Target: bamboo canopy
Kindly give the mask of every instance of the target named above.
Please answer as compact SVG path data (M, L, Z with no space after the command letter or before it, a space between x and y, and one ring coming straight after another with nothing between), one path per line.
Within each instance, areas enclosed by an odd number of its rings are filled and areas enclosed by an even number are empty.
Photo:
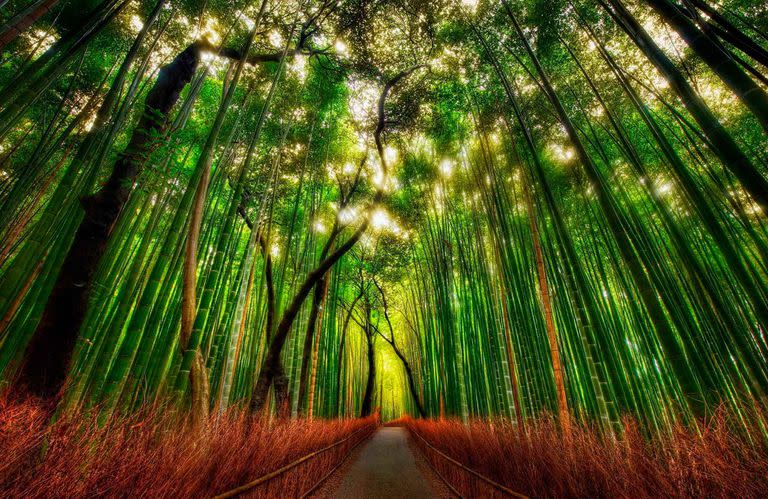
M385 420L408 413L416 417L507 417L519 427L545 412L553 414L566 437L574 421L593 424L606 434L622 431L621 416L634 415L650 433L663 433L726 406L745 428L761 428L768 387L768 79L768 6L754 0L626 0L296 1L95 0L84 2L0 0L0 375L0 390L26 390L61 411L96 407L104 417L166 402L194 422L235 409L287 417L346 418L381 412Z

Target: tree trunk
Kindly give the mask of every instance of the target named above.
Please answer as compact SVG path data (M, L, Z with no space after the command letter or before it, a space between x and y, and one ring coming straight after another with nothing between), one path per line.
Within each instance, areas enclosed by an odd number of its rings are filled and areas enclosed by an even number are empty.
M424 418L426 414L417 389L411 366L402 352L393 341L390 344L403 365L408 382L409 390L416 406L419 417Z
M321 261L315 269L309 273L291 302L284 312L273 337L270 342L264 365L255 384L251 401L251 411L259 411L263 407L275 377L283 372L280 357L284 345L293 323L301 308L304 301L314 287L333 265L357 243L367 229L370 221L367 213L364 220L355 232L340 246L332 253ZM378 121L374 136L384 176L388 173L387 163L384 156L383 143L381 137L386 125L386 120L384 107L387 96L394 86L422 66L418 65L402 71L386 82L378 103ZM384 196L384 189L380 186L374 194L372 206L380 202ZM287 396L287 382L285 388Z
M688 403L697 409L702 409L701 395L706 395L712 386L712 380L704 380L704 385L691 367L689 356L690 342L678 343L674 329L667 318L659 296L646 273L640 260L634 250L621 216L603 178L589 154L554 90L545 71L538 60L506 0L502 0L508 15L541 79L546 95L555 109L560 121L565 128L570 140L577 152L586 174L594 188L601 209L605 215L620 254L630 273L651 321L658 334L660 342Z
M343 363L343 358L348 328L354 309L357 303L363 297L363 292L362 290L355 298L349 308L346 315L342 326L341 337L337 358L338 364L336 382L337 408L340 411L342 405L341 378ZM342 415L339 411L337 415Z
M413 375L412 369L407 359L403 353L398 347L396 343L393 326L388 311L389 309L386 296L382 287L374 277L373 282L381 296L385 320L387 324L390 334L390 338L386 337L377 330L379 334L391 347L403 365L407 378L409 390L416 406L419 417L424 418L426 414L422 404L418 393Z
M251 411L258 412L263 407L269 393L270 388L277 376L284 375L280 359L280 355L293 323L301 308L306 298L314 287L331 267L348 251L355 245L368 227L369 222L367 217L354 234L341 246L324 260L319 266L309 273L294 298L284 312L275 332L270 341L264 365L255 384L251 402ZM276 394L279 390L286 389L286 393L280 396L287 396L287 383L279 388L276 383Z
M312 304L305 335L302 353L301 371L300 374L298 408L302 408L307 395L312 353L316 329L321 303L324 299L324 292L327 288L326 284L329 280L324 276L314 287ZM306 413L311 416L310 412Z
M59 0L39 0L15 16L6 23L0 30L0 50L19 36L25 30L41 17L48 13L51 9L59 3Z
M183 265L182 308L181 320L180 343L183 358L181 368L178 376L183 380L188 374L191 385L191 415L192 423L196 425L205 420L208 414L208 400L204 398L203 393L208 391L206 369L199 346L192 341L193 327L197 313L197 303L196 294L197 250L205 203L210 177L210 160L203 168L202 176L197 186L193 203L189 230L185 246L185 256ZM192 361L187 374L184 362L190 356ZM181 385L187 385L184 380Z
M322 330L323 318L327 296L329 281L327 277L323 283L322 299L319 308L317 323L319 324L316 335L312 351L311 374L309 381L309 391L307 407L307 415L309 419L313 419L314 406L314 402L316 394L316 387L318 364L318 357L321 334Z
M149 154L158 144L155 136L162 132L168 113L177 101L182 90L195 74L200 56L200 49L197 44L191 44L169 64L161 69L155 84L146 98L144 111L126 149L119 157L109 178L100 191L81 200L85 215L62 267L47 304L40 323L31 340L21 372L21 380L33 395L48 398L57 396L64 384L69 363L86 310L94 276L107 245L112 229L130 194L133 184Z
M321 308L324 304L329 280L327 276L323 276L323 278L315 285L312 305L308 322L303 349L301 369L298 406L301 407L306 397L311 367L310 359L312 358L313 340L317 323ZM321 251L320 262L326 258L336 239L340 231L337 221ZM311 410L309 413L311 418Z
M512 387L513 403L515 410L515 416L519 429L524 429L524 421L520 399L519 389L519 385L516 368L516 358L513 347L512 340L512 335L507 302L506 293L502 286L502 280L500 277L499 282L499 292L501 296L502 306L502 311L505 333L505 342L510 380Z
M724 17L712 6L701 0L685 0L686 3L691 4L697 9L702 10L707 16L713 20L716 24L702 19L700 15L696 16L704 23L718 36L740 50L759 63L768 68L768 50L765 49Z
M646 0L661 17L672 26L695 52L701 58L753 113L759 120L764 130L768 133L768 94L753 81L739 66L736 61L705 33L696 26L684 13L680 8L669 0Z
M200 347L205 319L198 320L198 303L196 294L197 282L197 253L200 231L202 225L212 165L219 137L225 117L245 66L245 60L241 58L230 69L234 74L226 87L216 116L195 169L203 171L196 189L189 225L189 233L186 241L183 271L182 306L180 341L182 356L179 373L176 380L175 388L178 393L184 393L188 379L190 383L192 407L191 412L192 422L198 424L208 418L210 400L207 371ZM260 23L256 22L250 32L242 52L243 56L248 56ZM262 4L263 11L266 0Z
M373 334L370 330L371 327L369 323L365 332L367 347L367 353L368 375L364 394L361 407L360 417L368 417L372 412L372 401L376 374L375 361L375 355L373 338Z
M741 182L745 190L764 208L768 208L768 182L739 148L736 143L700 97L689 84L682 73L664 53L642 27L626 9L619 0L598 0L614 18L657 69L668 81L709 140L714 153L719 157L725 167L729 169ZM612 9L606 2L611 3Z
M523 183L524 196L529 217L532 241L536 261L538 282L550 350L551 360L557 395L558 415L559 425L568 439L571 434L570 417L563 374L563 364L559 354L558 335L556 330L552 311L549 287L536 217L536 213L531 199L530 190L526 180Z
M202 225L211 169L224 120L246 63L245 59L251 50L267 0L263 0L257 17L243 46L242 55L230 68L231 80L226 84L218 110L195 169L202 173L197 186L191 212L183 266L182 307L180 342L182 357L178 375L175 381L175 389L180 395L186 391L187 383L191 383L192 423L199 423L208 417L210 398L206 365L200 349L204 327L207 317L207 310L198 311L197 289L197 254L200 230ZM206 309L210 307L211 294L204 293L202 304ZM217 256L221 262L222 256L220 252Z

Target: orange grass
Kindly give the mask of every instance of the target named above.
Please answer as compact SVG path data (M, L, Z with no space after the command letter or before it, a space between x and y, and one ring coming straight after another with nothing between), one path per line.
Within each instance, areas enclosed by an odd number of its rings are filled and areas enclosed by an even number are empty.
M192 431L177 424L169 412L162 414L146 411L100 427L93 416L80 414L68 416L47 428L45 412L35 403L0 400L0 497L126 497L204 497L218 494L251 481L361 430L354 438L308 461L253 491L261 497L292 497L301 495L337 465L353 445L378 425L377 418L325 421L321 420L265 421L234 412L211 420L201 429Z
M525 434L520 432L507 421L475 421L466 426L455 420L442 421L405 419L401 422L442 452L483 475L519 493L533 497L630 497L634 498L683 497L768 497L768 448L762 439L759 444L751 444L728 428L726 415L722 411L702 426L701 437L682 427L675 428L669 436L648 441L640 434L637 424L626 418L624 434L616 440L605 438L589 427L574 425L571 441L566 445L551 418L544 417L527 425ZM465 497L503 497L499 492L429 449L419 438L414 438L434 468Z

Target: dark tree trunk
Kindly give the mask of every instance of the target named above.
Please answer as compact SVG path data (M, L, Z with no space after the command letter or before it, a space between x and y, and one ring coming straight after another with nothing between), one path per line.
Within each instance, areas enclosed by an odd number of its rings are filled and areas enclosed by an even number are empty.
M313 347L313 343L318 315L327 291L327 276L323 276L318 283L314 286L313 300L307 327L303 348L300 378L298 408L302 408L305 400L308 387L310 368ZM340 231L337 223L335 223L332 231L321 252L320 261L325 260L337 237Z
M598 0L646 56L669 82L711 143L713 151L720 159L725 167L729 169L740 181L745 190L763 207L768 207L768 182L739 148L736 143L700 97L695 92L682 73L664 53L619 0Z
M424 418L426 415L417 390L411 366L403 354L393 341L391 345L397 356L402 362L407 378L410 391L420 417Z
M265 278L267 282L267 303L268 307L266 324L267 332L267 339L271 340L273 334L275 310L275 293L272 263L272 257L270 253L266 251L265 268Z
M707 30L718 38L728 43L759 63L768 68L768 51L761 46L736 26L731 23L711 6L700 0L684 0L685 4L689 6L690 13L689 17L694 20L701 26L706 27L705 32ZM711 20L704 19L696 10L704 12Z
M712 6L701 0L686 0L686 3L691 4L696 8L707 14L713 21L702 20L717 36L737 48L756 61L768 68L768 50L765 49L724 17Z
M768 94L753 81L739 66L737 62L712 39L692 22L679 7L668 0L646 0L661 17L673 27L696 53L738 97L744 105L748 107L760 122L764 130L768 132Z
M355 232L345 242L329 255L321 260L319 265L309 273L291 302L284 312L269 345L264 366L261 371L254 387L250 406L252 411L259 411L264 405L276 375L282 372L280 355L294 321L303 303L313 288L324 276L333 265L357 243L367 229L370 221L367 215L364 220ZM386 162L384 156L381 135L386 125L384 106L388 94L395 85L422 66L417 65L398 73L386 83L378 103L378 123L374 136L383 171L386 176L387 171ZM384 190L380 187L373 196L373 204L379 203L384 198ZM333 239L329 238L323 253L330 249Z
M177 101L181 92L194 75L198 65L201 49L196 42L183 51L169 64L162 68L154 85L146 98L144 112L132 134L129 144L117 161L107 182L98 192L81 200L85 214L61 269L39 324L28 347L19 380L25 384L31 394L45 398L57 397L63 387L70 361L87 307L93 279L108 242L113 227L131 192L133 184L149 154L158 144L157 138L162 132L168 114Z
M373 342L373 334L370 330L371 326L369 324L365 332L367 344L367 352L368 374L367 381L361 407L360 417L368 417L372 412L372 401L376 375L375 360L375 354Z
M389 308L385 292L374 277L373 282L381 296L385 321L386 321L390 334L390 339L377 330L379 334L391 347L403 365L408 381L409 390L413 399L420 417L425 417L425 412L418 393L413 375L412 369L406 357L397 345L391 320L388 311Z
M278 372L275 377L274 381L275 397L278 417L282 419L288 419L290 415L289 380L283 371L282 366L278 365Z
M324 260L312 271L308 275L292 301L284 312L275 332L270 341L264 365L260 372L254 388L250 406L252 411L257 412L264 406L271 386L278 376L284 376L280 358L281 352L295 319L299 312L304 301L314 287L334 264L355 245L366 230L369 223L367 218L347 241ZM281 390L285 390L287 395L287 382L284 387L279 387L275 384L276 392L283 396Z

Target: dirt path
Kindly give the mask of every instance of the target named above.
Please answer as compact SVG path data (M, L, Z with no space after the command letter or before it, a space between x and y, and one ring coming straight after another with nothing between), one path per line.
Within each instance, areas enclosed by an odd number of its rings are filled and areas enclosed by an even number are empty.
M409 435L407 429L400 427L382 427L376 433L355 455L351 456L350 463L339 470L338 476L332 478L322 496L341 499L360 498L415 498L422 499L442 497L449 497L444 487L428 468L418 450L409 443Z

